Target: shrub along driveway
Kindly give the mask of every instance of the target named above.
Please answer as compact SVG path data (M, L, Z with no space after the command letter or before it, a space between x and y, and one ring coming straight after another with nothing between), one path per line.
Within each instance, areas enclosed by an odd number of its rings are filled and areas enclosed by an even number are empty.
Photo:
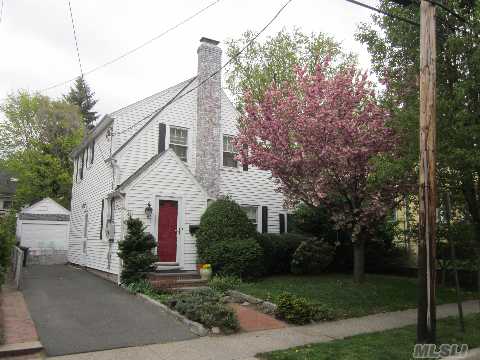
M24 276L24 288L23 293L42 342L49 356L85 352L190 339L196 337L187 327L173 319L157 307L107 281L83 270L63 265L53 265L51 266L33 266L26 268Z

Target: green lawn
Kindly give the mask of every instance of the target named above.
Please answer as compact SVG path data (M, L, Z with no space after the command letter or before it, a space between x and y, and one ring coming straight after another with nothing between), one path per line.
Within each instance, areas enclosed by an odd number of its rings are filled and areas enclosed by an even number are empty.
M403 360L412 359L413 347L415 343L416 333L416 326L409 326L403 328L364 335L359 335L344 339L325 343L320 343L296 348L257 355L260 359L277 360L380 360ZM437 321L438 330L437 344L468 344L470 349L480 346L480 314L466 316L466 334L461 334L458 330L458 321L455 317Z
M326 274L317 276L278 276L265 278L255 282L241 284L238 290L257 297L275 302L278 295L284 292L289 292L306 298L312 302L325 305L332 311L336 318L344 318L364 316L369 314L415 308L417 304L416 285L416 279L381 275L367 275L367 280L364 284L358 285L353 283L351 275L337 274ZM448 288L439 288L437 299L439 304L444 303L452 303L456 301L455 290ZM470 299L475 298L475 293L464 293L464 299Z

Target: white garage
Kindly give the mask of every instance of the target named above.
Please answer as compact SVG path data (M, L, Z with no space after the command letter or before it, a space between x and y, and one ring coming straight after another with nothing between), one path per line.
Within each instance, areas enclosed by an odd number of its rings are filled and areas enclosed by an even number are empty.
M21 246L29 248L28 264L58 264L67 262L69 224L70 216L70 212L50 198L46 198L24 209L19 213L17 221L17 237Z

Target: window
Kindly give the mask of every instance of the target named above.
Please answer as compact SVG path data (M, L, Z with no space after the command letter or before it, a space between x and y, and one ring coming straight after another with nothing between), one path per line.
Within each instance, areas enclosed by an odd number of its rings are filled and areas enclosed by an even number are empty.
M237 156L236 150L233 145L233 136L225 135L223 137L223 166L236 168L237 166L237 161L235 160L236 154Z
M93 139L90 148L91 146L90 155L90 164L93 164L94 160L95 144L95 139Z
M88 236L88 212L86 212L84 216L84 235L83 233L84 238L87 238Z
M246 214L249 220L257 227L258 221L257 213L258 207L254 206L242 206L242 208Z
M181 160L187 162L188 138L188 130L184 128L170 127L170 146Z
M83 151L82 154L80 164L80 180L82 180L84 176L84 172L85 158L85 151Z
M6 210L11 208L12 206L12 201L6 200L4 200L3 203L3 209Z
M77 156L75 160L75 181L78 182L79 170L79 157Z

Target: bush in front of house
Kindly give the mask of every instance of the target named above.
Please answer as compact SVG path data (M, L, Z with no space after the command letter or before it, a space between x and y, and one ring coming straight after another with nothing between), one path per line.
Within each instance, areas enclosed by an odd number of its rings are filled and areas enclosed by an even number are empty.
M204 262L209 262L205 256L210 245L230 239L238 239L243 240L257 237L257 234L255 227L241 208L237 203L228 197L224 197L217 200L209 205L201 218L199 228L196 234L196 238L197 250L200 257Z
M235 276L243 278L253 278L258 277L264 274L263 257L263 251L257 240L258 234L254 225L239 205L229 197L223 197L208 206L201 218L199 229L196 234L197 250L200 258L203 262L211 264L213 271L218 274Z
M263 254L263 250L256 239L251 238L249 239L228 239L210 244L205 250L202 259L211 265L215 274L235 276L242 278L256 278L264 275Z
M231 333L239 330L239 323L234 311L223 302L221 294L211 289L201 289L190 292L181 292L173 294L165 301L166 305L175 310L189 319L200 323L209 328L218 327L223 333Z
M121 283L126 285L139 282L147 277L147 273L152 270L152 265L156 260L156 256L151 252L156 246L154 238L151 234L145 233L145 227L143 223L140 219L129 218L127 222L127 233L125 239L118 244L120 252L117 255L122 259L123 263L121 275Z
M291 263L291 272L294 274L313 274L322 272L332 263L335 252L335 247L320 239L310 239L302 242L294 253Z
M268 275L285 274L290 272L290 266L294 253L302 242L308 240L308 237L299 234L289 233L283 234L260 234L258 238L259 243L263 250L264 256L265 273Z
M227 275L223 276L221 275L217 275L212 278L208 283L209 287L218 292L224 294L231 290L238 288L238 287L241 283L242 282L240 278L236 276Z

